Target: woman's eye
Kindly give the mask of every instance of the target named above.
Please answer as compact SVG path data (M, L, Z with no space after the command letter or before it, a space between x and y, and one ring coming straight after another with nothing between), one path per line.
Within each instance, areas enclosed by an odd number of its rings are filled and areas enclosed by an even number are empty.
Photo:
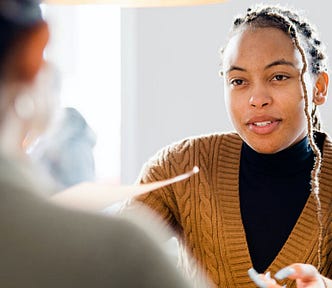
M281 81L289 79L289 77L285 75L279 74L280 75L276 75L271 79L277 81Z
M243 85L244 84L244 80L240 79L232 79L230 82L231 85L236 86Z

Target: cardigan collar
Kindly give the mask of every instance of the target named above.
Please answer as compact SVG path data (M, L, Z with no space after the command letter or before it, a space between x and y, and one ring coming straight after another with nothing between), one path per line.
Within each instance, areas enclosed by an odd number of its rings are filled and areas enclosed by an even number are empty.
M294 145L286 149L276 153L272 154L265 154L259 153L254 150L247 144L243 142L241 156L245 161L247 166L253 171L267 175L292 175L297 173L305 168L305 164L309 161L311 162L313 158L313 152L309 143L308 137L304 137L301 141Z

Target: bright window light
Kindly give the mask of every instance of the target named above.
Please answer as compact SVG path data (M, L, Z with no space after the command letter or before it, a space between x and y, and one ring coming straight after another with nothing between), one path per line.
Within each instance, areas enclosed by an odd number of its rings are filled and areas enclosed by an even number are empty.
M43 16L50 25L51 38L46 53L46 59L55 64L59 72L61 86L60 95L61 106L76 108L84 117L97 136L97 140L94 152L97 179L109 180L117 185L120 181L120 104L121 76L120 19L120 8L110 5L78 5L72 6L50 5L42 4Z

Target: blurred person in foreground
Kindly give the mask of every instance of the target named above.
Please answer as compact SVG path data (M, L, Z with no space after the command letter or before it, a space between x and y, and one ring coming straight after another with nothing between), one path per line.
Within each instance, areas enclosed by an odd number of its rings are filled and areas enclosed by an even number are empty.
M43 52L49 38L47 25L42 19L38 0L1 0L0 5L0 168L0 200L1 258L0 287L54 287L58 288L93 287L189 287L153 240L154 236L140 229L136 225L125 219L105 217L72 210L51 204L46 197L51 186L41 183L41 176L33 169L24 150L46 127L52 112L53 101L51 91L52 84L50 70L43 59Z

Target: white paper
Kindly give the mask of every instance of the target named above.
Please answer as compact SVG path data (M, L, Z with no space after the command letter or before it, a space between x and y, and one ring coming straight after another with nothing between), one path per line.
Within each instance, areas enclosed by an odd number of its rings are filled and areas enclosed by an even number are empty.
M94 211L102 210L119 201L121 201L131 197L147 193L165 186L181 181L190 177L198 172L199 169L196 165L193 169L185 173L172 178L161 181L138 185L124 186L115 186L109 183L85 182L71 187L52 196L50 200L56 203L62 205L72 208Z

